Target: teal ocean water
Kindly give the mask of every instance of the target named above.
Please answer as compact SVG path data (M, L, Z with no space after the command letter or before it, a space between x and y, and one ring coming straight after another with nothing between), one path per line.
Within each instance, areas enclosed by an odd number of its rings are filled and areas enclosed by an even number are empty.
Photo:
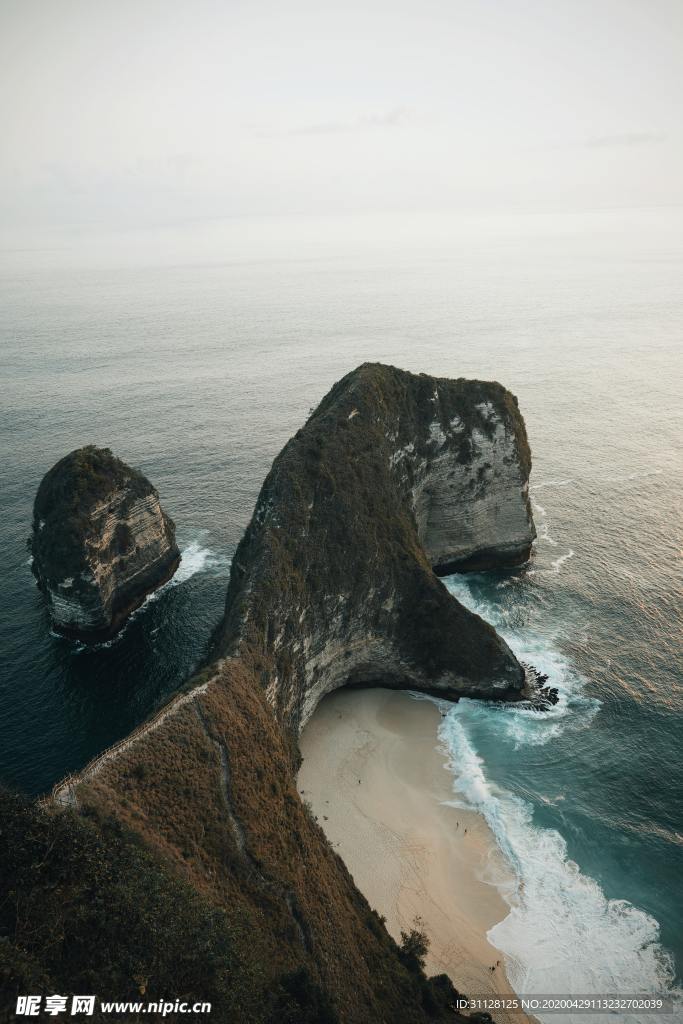
M1 252L0 338L3 368L0 644L0 778L35 795L127 733L178 686L207 654L211 632L221 613L231 558L272 459L335 380L363 360L383 360L415 371L499 380L516 393L526 420L534 457L531 491L539 537L530 564L516 572L450 578L446 583L459 599L496 625L519 655L547 673L562 695L557 708L545 716L463 700L443 721L441 736L451 755L455 797L486 815L519 880L523 897L491 936L507 957L513 984L523 991L645 991L679 983L683 960L683 691L681 687L681 382L683 378L683 212L658 210L552 216L457 218L425 228L376 222L313 231L309 224L281 225L270 240L263 225L228 224L119 240L53 239L42 248ZM177 577L142 608L116 640L93 651L52 635L26 559L32 500L43 473L62 455L85 442L106 445L150 476L176 524L184 559Z

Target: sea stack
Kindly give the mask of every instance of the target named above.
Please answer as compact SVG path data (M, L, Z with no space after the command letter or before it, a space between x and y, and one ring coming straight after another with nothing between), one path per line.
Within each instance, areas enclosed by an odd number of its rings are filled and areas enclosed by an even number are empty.
M32 569L47 600L52 622L57 632L88 642L99 642L112 637L147 596L172 577L181 561L173 522L162 510L157 491L143 474L116 458L109 449L86 445L63 458L43 477L34 502L33 532L29 542L33 557Z
M514 396L498 383L417 375L382 364L364 364L339 381L277 458L262 490L251 522L234 556L224 621L218 635L218 654L255 659L265 691L277 714L296 734L324 695L343 685L373 685L420 690L452 700L464 696L518 701L528 696L528 674L495 629L457 602L437 577L451 572L503 568L517 565L528 559L535 534L528 493L531 457L523 419Z

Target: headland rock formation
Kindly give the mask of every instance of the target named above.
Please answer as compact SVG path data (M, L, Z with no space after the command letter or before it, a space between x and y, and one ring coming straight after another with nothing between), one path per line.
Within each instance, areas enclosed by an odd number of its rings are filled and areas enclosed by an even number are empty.
M140 605L146 596L172 577L181 561L173 523L161 508L157 491L142 473L126 465L109 450L88 446L71 452L48 471L39 486L34 505L33 529L30 541L33 571L44 594L55 630L87 642L106 640L115 634L132 611Z
M514 397L499 384L419 376L382 364L366 364L339 381L277 458L264 484L250 524L235 554L218 649L222 656L240 656L257 665L268 698L282 721L298 732L324 695L342 685L378 685L416 689L453 699L466 696L518 699L525 689L525 671L493 627L455 601L435 574L516 565L528 559L535 533L527 490L531 459L523 420Z
M6 890L20 895L0 910L0 927L12 940L0 945L15 990L33 992L37 979L52 991L92 991L99 976L116 999L152 998L166 986L182 997L213 1000L215 1019L243 1024L416 1024L464 1019L455 1009L452 979L426 979L415 935L397 944L362 895L297 791L298 732L324 694L345 684L405 687L456 698L464 694L506 701L530 697L533 681L495 630L452 598L434 571L514 565L527 557L534 535L527 493L530 458L524 426L515 398L498 384L417 376L386 366L367 364L340 380L275 461L233 562L224 620L215 633L214 658L167 705L126 739L64 782L37 808L9 807L0 826Z

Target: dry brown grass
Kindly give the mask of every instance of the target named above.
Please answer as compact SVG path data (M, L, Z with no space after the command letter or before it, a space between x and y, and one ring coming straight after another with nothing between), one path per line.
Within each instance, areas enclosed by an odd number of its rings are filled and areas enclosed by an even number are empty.
M303 965L330 995L343 1022L414 1022L427 1020L421 1005L423 979L402 965L394 943L353 883L350 874L300 800L295 784L296 753L276 722L257 679L241 662L230 661L207 690L77 789L80 806L100 815L115 815L181 876L226 911L237 908L252 921L254 951L276 978ZM227 752L229 808L227 808L219 744ZM235 819L242 831L245 850L241 850L234 826Z

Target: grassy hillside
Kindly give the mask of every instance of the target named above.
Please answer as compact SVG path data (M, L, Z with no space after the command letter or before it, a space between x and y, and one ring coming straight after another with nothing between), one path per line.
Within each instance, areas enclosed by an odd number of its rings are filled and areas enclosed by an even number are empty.
M334 1024L340 1022L411 1024L457 1019L447 1008L455 993L446 979L426 980L420 964L420 944L412 935L402 949L392 940L295 792L293 752L276 724L256 682L240 665L227 665L218 683L104 768L79 790L80 812L40 808L6 792L0 802L0 961L1 1019L12 1020L16 996L22 993L96 993L104 999L175 998L213 1003L212 1019L228 1024Z

